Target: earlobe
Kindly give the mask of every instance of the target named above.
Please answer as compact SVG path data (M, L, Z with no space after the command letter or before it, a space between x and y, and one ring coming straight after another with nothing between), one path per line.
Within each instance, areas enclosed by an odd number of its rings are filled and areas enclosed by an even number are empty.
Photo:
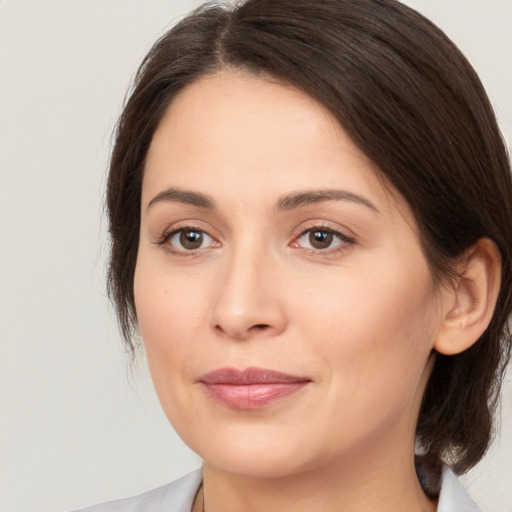
M433 347L440 353L447 355L452 355L462 352L474 344L480 337L490 323L499 294L501 279L501 257L498 249L494 242L487 238L481 238L469 249L465 252L459 263L458 274L445 298L443 318L442 323Z

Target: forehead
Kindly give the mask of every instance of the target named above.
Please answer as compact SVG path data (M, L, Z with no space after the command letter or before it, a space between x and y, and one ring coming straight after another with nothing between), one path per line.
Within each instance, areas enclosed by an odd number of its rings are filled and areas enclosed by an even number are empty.
M156 150L161 153L164 145L181 154L188 151L192 157L200 148L209 151L211 155L229 150L229 157L236 157L231 144L238 143L238 156L250 156L251 151L258 153L260 164L268 153L281 146L283 153L292 143L310 141L307 145L302 144L303 150L314 149L319 139L324 139L324 150L329 145L333 146L344 134L331 114L309 96L294 87L275 82L270 79L257 77L246 72L227 70L205 76L183 89L171 103L154 135L149 155L150 160Z
M205 193L235 193L238 199L261 201L262 197L277 196L291 190L342 188L369 196L378 201L382 209L394 209L401 200L364 154L354 145L331 113L308 95L294 87L252 75L246 72L225 70L202 78L182 90L167 109L153 138L146 162L143 190L143 204L165 187L192 188Z

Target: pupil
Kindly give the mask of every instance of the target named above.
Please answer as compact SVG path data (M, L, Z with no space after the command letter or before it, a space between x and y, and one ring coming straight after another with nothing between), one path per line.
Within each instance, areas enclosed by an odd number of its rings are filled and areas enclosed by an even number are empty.
M202 243L203 239L203 235L199 232L193 231L182 231L180 238L180 242L184 248L189 249L196 249L200 247Z
M331 245L333 236L332 233L325 231L315 231L310 234L310 242L313 247L317 249L322 249L327 248Z

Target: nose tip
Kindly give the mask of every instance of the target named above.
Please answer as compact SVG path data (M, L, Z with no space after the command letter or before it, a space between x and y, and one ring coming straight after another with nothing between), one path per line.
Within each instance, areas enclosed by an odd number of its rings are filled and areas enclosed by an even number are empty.
M261 261L250 261L246 258L240 258L236 261L232 260L224 275L220 275L221 281L219 289L219 294L213 308L213 325L217 334L236 340L247 340L253 338L265 338L277 335L285 329L287 324L283 301L278 291L278 281L276 280L270 267Z

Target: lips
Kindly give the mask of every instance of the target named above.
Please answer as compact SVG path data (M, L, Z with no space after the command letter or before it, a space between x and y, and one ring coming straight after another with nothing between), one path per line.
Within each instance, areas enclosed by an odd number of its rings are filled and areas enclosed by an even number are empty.
M209 396L222 404L235 409L255 409L263 407L278 400L283 399L298 392L312 382L309 378L282 373L272 370L251 367L243 370L239 370L232 368L221 368L208 373L202 376L199 381L204 387Z

